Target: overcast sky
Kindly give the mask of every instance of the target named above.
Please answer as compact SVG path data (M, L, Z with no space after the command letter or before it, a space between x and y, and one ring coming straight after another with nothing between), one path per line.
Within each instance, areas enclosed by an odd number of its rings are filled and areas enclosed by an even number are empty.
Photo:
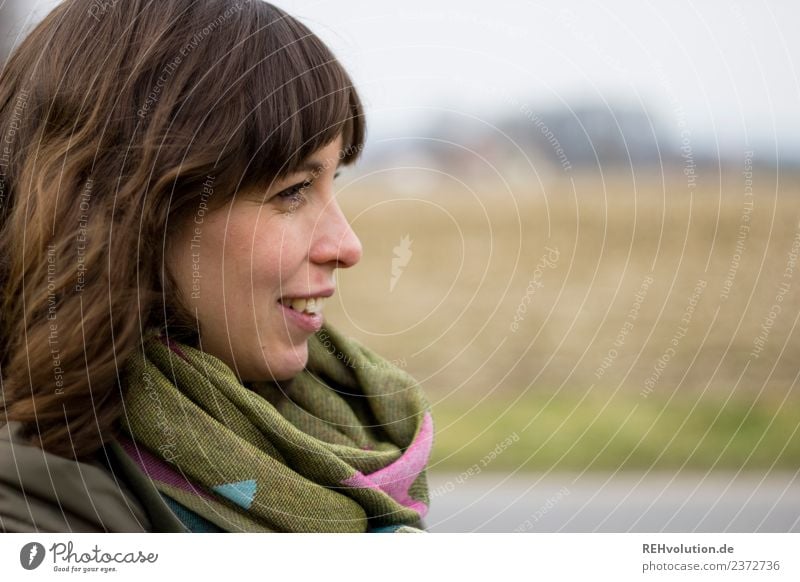
M422 124L440 108L486 117L514 111L509 100L539 106L554 102L574 108L587 100L622 103L649 109L670 127L683 118L691 130L694 143L712 149L718 145L740 151L745 145L800 156L800 84L797 64L800 59L800 3L795 0L668 0L539 1L519 0L402 0L275 0L276 4L300 18L327 41L348 67L367 104L372 136L390 135L394 128ZM39 0L36 4L40 16L57 2Z
M279 0L275 3L301 18L326 39L351 70L380 126L414 123L428 107L450 108L481 114L509 108L507 96L532 104L560 101L573 107L586 99L643 104L673 126L683 114L695 141L737 148L744 143L765 148L800 149L800 33L800 1L673 0L657 2L643 0L563 1L555 2L520 0L405 0L401 2L373 0Z

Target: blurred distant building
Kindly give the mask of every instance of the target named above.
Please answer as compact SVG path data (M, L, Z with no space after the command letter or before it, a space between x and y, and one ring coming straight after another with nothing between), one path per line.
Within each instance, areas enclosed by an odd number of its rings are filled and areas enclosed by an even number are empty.
M517 176L530 178L532 172L537 174L558 173L597 168L661 166L674 164L681 158L675 134L660 119L643 108L638 109L611 103L596 103L586 102L577 106L559 108L553 103L535 110L526 106L512 107L513 113L479 118L450 111L444 114L424 131L416 131L400 139L387 141L370 153L371 162L382 166L405 165L412 159L417 164L456 174L464 178L497 174L507 177Z
M616 107L612 105L604 106L583 105L569 111L561 111L554 109L532 114L531 127L525 127L511 119L505 122L509 133L518 135L519 139L528 143L542 153L550 157L552 162L561 165L592 165L645 164L658 163L663 155L669 155L668 139L660 133L657 121L647 111Z

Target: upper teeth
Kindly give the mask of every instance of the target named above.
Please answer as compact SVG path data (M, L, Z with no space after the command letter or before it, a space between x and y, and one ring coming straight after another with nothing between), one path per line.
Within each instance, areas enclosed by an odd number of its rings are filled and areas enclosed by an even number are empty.
M293 310L314 314L321 313L325 301L325 297L317 297L315 298L303 299L299 298L293 299L282 299L282 304L290 306Z

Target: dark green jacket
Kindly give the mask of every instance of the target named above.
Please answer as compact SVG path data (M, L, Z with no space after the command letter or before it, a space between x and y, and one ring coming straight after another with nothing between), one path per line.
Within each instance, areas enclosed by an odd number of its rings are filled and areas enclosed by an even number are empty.
M167 505L147 475L127 456L116 442L108 444L99 451L95 461L81 463L44 452L40 448L22 443L19 435L20 423L12 422L0 428L0 532L184 532L188 531Z

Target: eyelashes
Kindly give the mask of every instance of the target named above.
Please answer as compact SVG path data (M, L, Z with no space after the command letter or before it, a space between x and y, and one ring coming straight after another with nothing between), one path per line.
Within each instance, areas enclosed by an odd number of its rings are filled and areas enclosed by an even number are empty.
M275 195L277 199L285 201L296 201L303 197L307 188L311 186L313 182L307 180L294 185L282 191Z
M291 207L290 211L294 210L304 203L307 199L308 190L314 183L314 178L310 179L307 178L301 182L297 183L278 193L273 197L281 203L289 205ZM338 170L334 175L334 180L339 177L340 173Z

